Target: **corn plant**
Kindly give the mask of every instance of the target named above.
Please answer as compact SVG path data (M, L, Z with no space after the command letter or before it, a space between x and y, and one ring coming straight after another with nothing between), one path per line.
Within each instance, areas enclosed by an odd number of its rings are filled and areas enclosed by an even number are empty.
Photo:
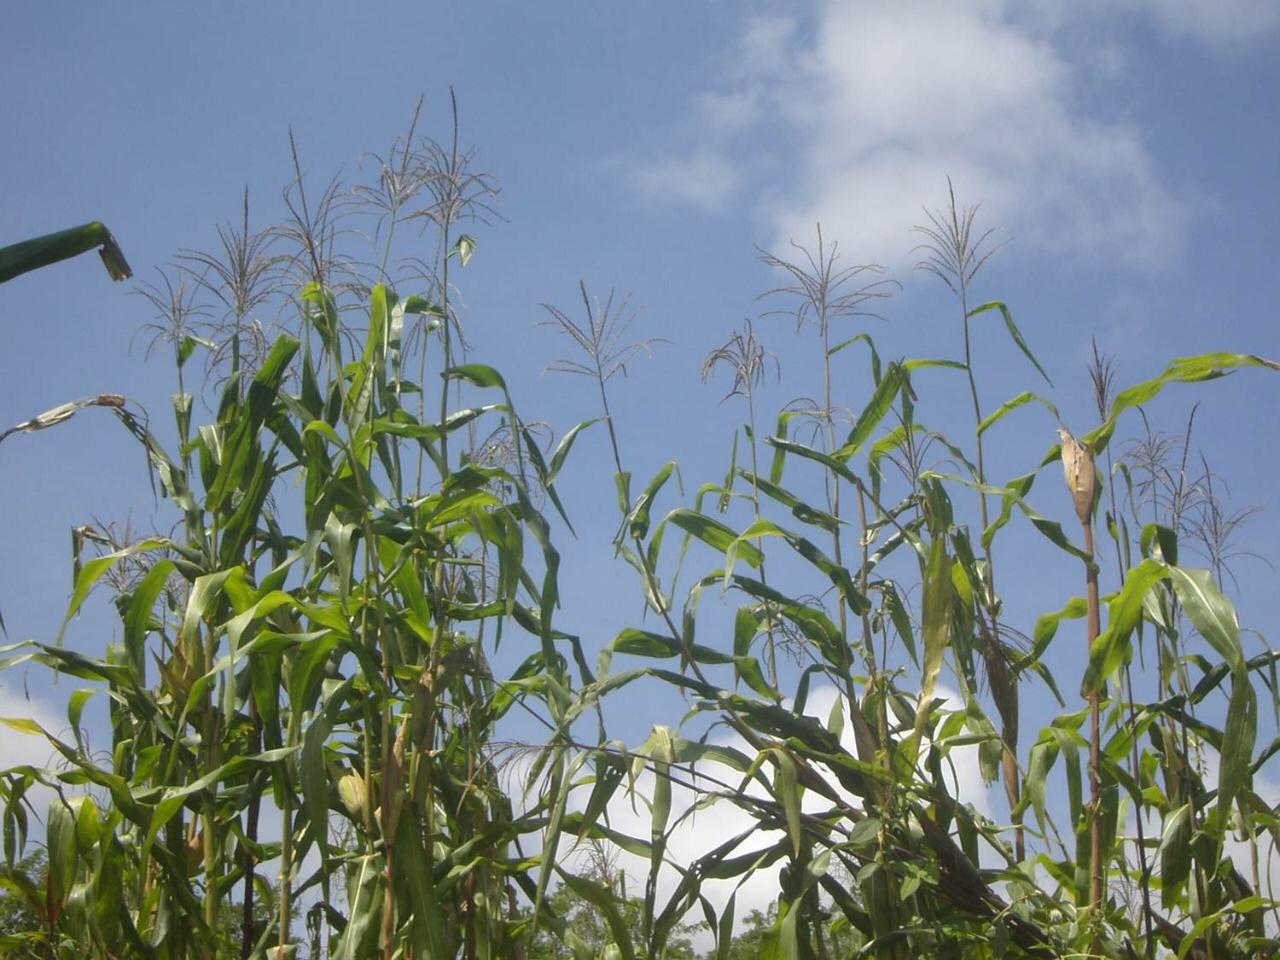
M1027 390L985 416L979 402L969 322L996 312L1037 373L1044 374L1004 302L970 307L967 287L984 258L972 250L973 214L951 210L930 238L951 245L954 270L931 268L955 285L965 322L963 362L928 358L882 362L868 333L853 336L871 352L867 377L843 383L862 398L835 396L829 371L823 400L801 408L820 424L808 443L793 431L794 408L780 416L769 477L730 468L752 483L746 494L726 483L702 485L695 505L653 513L674 467L668 464L627 508L616 546L638 571L653 625L625 629L608 648L610 665L638 657L660 665L621 668L582 690L586 700L656 679L686 693L690 709L681 728L657 725L643 744L598 749L579 835L605 837L650 861L643 931L618 945L621 956L661 956L673 924L692 910L716 936L715 957L734 956L734 897L719 911L707 894L713 880L739 886L763 868L778 870L777 909L759 939L761 957L845 956L834 935L851 937L859 955L883 957L1263 956L1276 949L1276 903L1257 863L1277 838L1273 814L1251 780L1274 750L1256 751L1258 685L1274 696L1275 654L1246 656L1235 614L1212 571L1179 565L1179 531L1157 520L1131 526L1109 511L1106 524L1122 560L1114 592L1101 597L1093 520L1113 479L1095 471L1124 414L1152 402L1168 384L1209 381L1239 368L1280 369L1253 355L1213 354L1173 361L1162 375L1103 398L1100 425L1077 439L1065 430L1032 472L995 486L982 468L981 444L1006 415L1035 402L1058 416L1051 401ZM1037 620L1020 650L992 577L992 543L1017 517L1082 564L1087 590ZM963 370L975 404L977 457L917 420L925 377ZM694 811L672 808L672 784L694 792L697 811L735 806L753 825L689 863L669 859L669 838ZM803 269L769 258L796 279L797 317L821 317L825 305L842 302L838 281L859 275L820 253ZM1003 780L1009 805L1006 824L985 816L959 795L950 767L974 747L986 781ZM1069 702L1044 657L1065 622L1087 617L1086 641L1077 657L1083 710ZM1061 459L1083 541L1037 510L1029 498L1041 469ZM1018 746L1018 690L1044 684L1064 709L1023 753ZM639 793L641 770L652 774L650 836L619 836L607 817L612 796ZM768 661L771 635L781 629L803 638L802 663L784 688ZM1140 641L1162 648L1152 700L1137 700L1127 672ZM731 622L707 640L699 611L708 590L739 597ZM811 717L806 705L820 680L838 693L829 717ZM1245 877L1226 850L1233 834L1248 838L1253 875ZM1150 831L1135 856L1122 827L1125 807ZM678 586L682 562L698 547L713 564ZM741 528L703 508L705 499L741 504ZM926 467L918 443L936 444L949 455L945 468ZM936 696L947 665L961 690L958 704ZM977 493L979 527L971 527L954 500ZM673 870L676 891L662 903L655 877ZM854 405L844 437L834 433L840 404ZM1219 761L1215 784L1194 757L1211 754ZM884 467L896 459L904 476L895 494ZM858 506L856 524L839 516L841 501ZM1136 882L1145 890L1140 905L1127 895ZM822 327L826 360L836 352ZM1211 720L1200 706L1218 697Z
M43 956L206 958L265 956L510 957L532 938L534 921L522 907L537 895L537 849L555 843L540 785L553 797L568 758L563 744L542 756L527 800L511 797L496 727L514 709L554 729L565 724L575 679L568 664L585 663L575 639L554 629L558 557L533 487L541 476L560 510L546 463L496 369L459 361L453 274L466 266L477 241L457 229L470 218L475 182L463 172L455 131L451 147L405 138L398 155L430 202L392 214L431 226L434 249L408 275L426 281L421 295L399 296L386 281L365 285L341 269L338 187L310 198L296 157L285 229L253 233L246 198L239 224L222 230L220 254L186 253L179 267L228 311L225 319L203 329L180 281L147 289L177 363L174 453L135 410L104 401L145 452L156 482L179 520L175 531L79 558L67 624L114 569L144 560L140 573L115 594L123 640L89 655L54 640L8 645L3 666L36 663L93 684L72 697L69 738L17 717L4 720L14 730L47 738L59 761L49 768L10 768L2 780L7 879L29 896L40 923L10 943ZM220 389L211 422L195 426L183 368L201 346L210 349L210 384ZM488 420L520 439L512 464L474 457L465 428ZM279 306L281 290L298 320L261 352L248 348L263 305ZM89 697L107 698L111 740L106 752L92 750L80 719ZM43 817L48 871L36 878L16 868L37 815ZM511 677L496 676L489 657L500 642L527 647ZM37 783L56 792L47 812L30 810L26 798ZM68 409L15 427L38 430L75 411Z
M639 487L610 403L613 381L655 343L629 333L637 312L618 295L546 314L575 352L550 365L590 383L594 407L549 450L495 368L471 361L458 290L497 191L459 142L456 107L446 143L420 138L421 102L406 133L375 158L375 182L309 189L296 142L282 225L254 230L247 195L212 253L187 251L143 293L177 370L170 432L112 393L52 410L1 435L46 429L89 405L109 409L141 448L175 521L170 532L119 541L104 524L79 529L67 629L96 587L112 591L121 642L73 651L60 636L0 648L0 667L38 664L91 685L68 696L66 735L17 717L7 727L48 741L57 762L0 773L4 887L22 900L23 928L1 935L0 949L21 957L294 958L689 957L692 925L703 923L715 957L1237 957L1273 955L1280 916L1268 882L1278 823L1253 781L1276 750L1260 744L1259 702L1276 696L1276 654L1248 653L1225 585L1238 515L1223 506L1210 471L1190 472L1188 433L1174 455L1151 431L1115 460L1116 436L1169 386L1279 365L1251 355L1217 353L1173 361L1161 375L1118 392L1100 357L1092 368L1099 424L1073 435L1048 397L1027 389L992 410L983 405L980 324L998 317L1036 376L1049 381L1006 303L974 296L989 250L973 210L952 202L925 230L925 269L950 287L960 305L957 343L920 358L885 359L860 322L896 288L874 266L846 266L824 236L794 259L761 255L782 276L767 309L817 330L820 394L787 404L771 437L758 430L757 391L770 356L749 324L706 358L706 377L727 364L747 415L724 479L675 504L674 460ZM555 624L564 589L552 531L572 520L556 482L582 437L608 443L619 512L609 551L637 574L645 618L593 653ZM1080 564L1058 608L1019 629L1020 608L996 589L994 544L1018 525L1037 546ZM999 484L986 454L1005 417L1037 405L1053 418L1029 472ZM613 705L654 683L680 691L688 712L630 745L607 731ZM957 442L923 421L936 378L963 376L974 423ZM685 863L672 840L679 829L730 807L750 825ZM986 814L959 790L956 768L967 763L1001 786L1006 809ZM1028 689L1056 701L1058 714L1032 738L1019 735ZM778 879L768 911L738 910L741 885L767 871ZM1076 675L1054 674L1048 657L1082 621L1084 642L1070 645ZM107 748L95 748L85 711L96 694L106 701ZM617 824L622 803L646 812L649 827L632 836ZM1037 481L1061 462L1068 492ZM1104 567L1100 531L1116 554L1114 577ZM1199 543L1211 570L1181 562ZM33 809L37 786L53 793L47 810ZM520 652L500 676L498 647ZM833 705L815 717L820 687Z

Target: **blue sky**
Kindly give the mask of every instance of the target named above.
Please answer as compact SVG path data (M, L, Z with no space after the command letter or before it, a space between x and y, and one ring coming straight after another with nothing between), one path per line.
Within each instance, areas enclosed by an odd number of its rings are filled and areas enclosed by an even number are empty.
M1005 299L1056 384L1053 399L1078 433L1093 425L1085 365L1091 337L1118 356L1121 385L1157 374L1168 358L1219 349L1279 357L1280 9L1266 0L907 3L581 3L29 4L10 9L0 47L3 203L0 240L13 241L96 218L108 222L143 280L182 248L207 247L249 186L258 227L279 217L291 128L313 177L370 175L363 154L387 149L423 93L426 131L445 137L449 86L459 95L463 139L501 183L500 220L475 230L480 246L461 284L475 358L506 371L521 410L561 431L595 412L586 383L539 375L563 345L537 322L542 301L574 306L577 280L632 293L639 334L670 340L618 384L614 402L630 467L639 478L677 458L690 491L725 474L729 433L743 414L697 378L702 357L745 317L761 314L754 296L774 283L753 250L811 241L816 220L853 263L880 262L904 288L869 326L886 356L960 356L955 308L935 281L911 269L921 208L944 202L947 175L1008 243L979 279L978 297ZM169 524L151 499L141 454L109 416L91 410L53 432L11 438L0 451L0 604L11 640L53 637L70 589L69 527L95 518ZM73 397L121 392L165 418L172 372L143 360L145 305L85 257L29 275L0 288L0 425L12 424ZM1198 399L1197 438L1240 506L1265 506L1245 530L1246 544L1275 563L1280 522L1274 509L1280 378L1246 373L1202 388L1175 388L1153 407L1159 422L1176 431ZM607 564L613 492L602 434L579 446L565 483L579 510L581 547L566 548L566 626L602 643L641 612L628 567ZM1078 567L1019 533L1009 538L1002 590L1020 599L1010 613L1022 629L1078 591ZM787 321L760 319L757 332L783 360L784 377L761 401L765 416L796 395L812 392L814 336L796 339ZM999 481L1031 468L1054 439L1052 418L1026 410L1002 426L988 472ZM978 341L987 409L1035 384L1035 374L994 325ZM921 385L923 419L960 435L967 429L962 377L942 372ZM1268 634L1277 574L1263 563L1241 560L1242 622ZM0 706L57 716L64 693L35 674L0 677ZM68 642L99 654L115 629L101 607L75 624ZM680 702L655 699L652 712L626 711L617 733L635 741L651 723L678 720ZM853 406L866 394L865 364L850 357L837 372ZM1044 512L1068 519L1070 506L1052 474L1033 499ZM1064 655L1064 690L1074 690L1077 665Z

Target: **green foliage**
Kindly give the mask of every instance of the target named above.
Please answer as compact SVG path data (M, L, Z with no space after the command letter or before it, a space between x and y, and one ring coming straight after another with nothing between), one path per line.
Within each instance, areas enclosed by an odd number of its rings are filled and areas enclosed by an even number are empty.
M540 931L526 953L527 960L577 960L581 957L606 958L620 938L632 944L643 942L643 900L627 895L615 885L604 887L625 932L624 937L618 938L601 910L585 897L574 893L573 888L567 883L558 887L547 901L547 913L563 922L563 929L557 933L546 930ZM693 930L682 926L665 946L660 956L661 960L695 960L696 955L689 935Z
M47 954L47 916L42 895L47 871L44 851L36 849L16 863L0 867L0 955L17 960L42 960Z
M1099 511L1118 558L1109 597L1097 597L1105 560L1082 513L1082 544L1055 519L1072 501L1035 483L1062 451L1024 457L1032 470L1001 485L987 476L984 446L1014 409L1059 409L1029 390L984 415L975 331L996 312L1035 376L1049 380L1005 302L969 307L969 291L987 257L968 208L931 215L925 266L957 294L964 360L882 360L865 332L832 345L832 331L890 293L883 280L853 288L868 268L842 269L824 241L798 265L765 256L784 276L785 311L820 331L821 397L788 405L769 438L756 430L755 390L767 355L749 328L707 361L730 363L747 418L724 478L685 498L674 461L660 467L637 497L609 405L609 381L649 343L621 344L630 311L583 295L586 321L550 314L586 358L552 365L596 380L600 406L545 451L500 372L467 356L454 290L481 246L471 233L493 188L456 144L417 140L417 117L372 184L356 192L375 216L382 263L366 277L338 243L339 188L308 194L300 173L286 195L287 222L269 233L224 227L222 255L190 255L194 279L226 312L197 332L183 293L151 300L167 310L179 384L168 438L121 404L106 403L147 457L176 523L172 533L119 543L106 531L80 530L68 621L105 584L121 618L119 643L91 656L46 641L0 648L0 667L40 665L105 693L109 747L92 752L82 728L89 691L69 694L67 733L4 717L15 734L44 737L58 764L10 769L0 779L4 863L0 942L14 956L192 958L689 958L699 934L724 958L1263 956L1276 951L1277 912L1259 870L1277 843L1276 817L1253 783L1275 746L1259 748L1258 704L1275 697L1276 655L1248 652L1222 573L1179 563L1193 505L1160 492L1159 454L1108 461ZM620 631L591 664L580 640L557 627L564 586L553 526L574 513L557 487L572 449L608 438L619 508L613 543L575 546L614 554L635 571L646 619ZM1017 517L1029 520L1020 552L1055 551L1081 566L1021 649L999 554ZM1082 437L1089 458L1108 456L1123 413L1153 401L1165 386L1277 365L1245 354L1176 359L1161 376L1114 395L1100 378L1097 428ZM687 698L687 714L630 747L606 735L612 705L646 685L667 685ZM953 441L919 421L933 378L960 370L970 386L972 433ZM953 768L962 763L1003 785L1008 821L986 817L959 795ZM730 813L748 826L685 863L677 839L703 819ZM397 225L428 222L436 257L396 273ZM211 418L197 425L183 372L198 345L207 348ZM1046 656L1084 618L1088 632L1073 654L1080 682L1051 673ZM1063 710L1039 731L1020 730L1022 697L1056 697ZM738 896L768 871L777 877L772 907L737 917ZM585 843L636 870L575 869L570 851ZM870 348L867 376L834 369L854 342ZM257 312L286 307L293 326L266 337ZM19 427L40 430L80 409L72 405ZM812 715L819 686L834 694L825 718ZM629 834L613 814L626 807L642 820ZM703 611L706 592L723 598L727 616ZM1254 869L1247 877L1231 856L1243 844ZM933 444L946 451L948 473L931 469ZM499 643L524 655L500 671ZM30 804L39 785L54 795L46 810ZM516 726L538 737L506 743Z

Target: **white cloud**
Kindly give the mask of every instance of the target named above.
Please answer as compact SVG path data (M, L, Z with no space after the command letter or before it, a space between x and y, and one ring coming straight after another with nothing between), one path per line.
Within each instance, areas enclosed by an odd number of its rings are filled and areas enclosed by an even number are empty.
M67 725L67 720L58 710L47 705L39 698L29 698L11 689L8 684L0 685L0 718L33 720L55 736ZM52 764L57 755L44 737L19 732L4 726L4 766L9 767L27 765L44 767Z
M673 784L667 857L686 866L737 836L748 835L731 855L762 851L785 839L784 831L759 830L756 819L743 805L724 799L700 806L708 791L725 789L704 778L697 787ZM779 862L761 868L739 886L737 881L708 879L701 886L702 893L720 914L732 895L735 899L735 917L740 923L753 910L765 911L778 895ZM646 839L650 836L651 814L643 798L653 796L654 775L647 769L636 779L634 801L621 788L608 808L609 826L625 835ZM992 813L988 792L980 777L976 746L963 746L950 752L956 780L953 786L959 801L970 804L985 817ZM855 752L851 725L842 695L833 687L825 684L810 691L805 714L826 723L838 701L846 712L841 744L851 753ZM627 873L629 893L642 895L649 864L644 858L620 853L617 866ZM710 762L693 764L694 773L737 786L740 776L728 768ZM659 910L673 894L679 879L676 871L666 868L660 873L657 887ZM811 791L806 791L801 807L807 814L827 810L831 802ZM714 745L734 747L750 757L755 753L735 734L714 739ZM963 707L959 696L940 686L935 694L952 710ZM513 765L513 784L524 781L528 765L524 758ZM852 810L861 808L861 801L833 783L834 788ZM570 799L571 808L582 810L590 792L583 789ZM562 841L560 857L582 856L569 839ZM699 949L709 949L713 940L708 932L694 942ZM766 797L764 789L753 783L746 791L749 796ZM700 922L702 913L696 909L686 916L686 922Z
M0 726L0 734L5 740L0 769L29 765L38 768L57 768L60 758L44 737L20 732L6 726ZM33 720L45 730L56 736L68 725L65 716L58 710L36 697L29 698L14 690L6 683L0 683L0 718ZM48 803L55 793L50 789L37 785L27 791L26 797L38 817L43 818ZM39 836L39 830L33 827L32 836Z
M961 202L983 201L986 223L1003 227L1031 250L1144 266L1163 264L1179 254L1186 236L1189 208L1165 183L1137 125L1127 119L1090 114L1083 102L1101 103L1126 77L1114 47L1108 47L1108 69L1100 72L1093 44L1066 44L1063 23L1097 25L1102 9L1074 8L1049 0L1029 9L999 0L931 0L902 4L817 0L803 18L770 12L747 18L717 87L695 93L673 143L650 160L625 164L629 183L646 195L717 209L754 191L756 215L774 245L810 238L818 220L854 261L909 262L915 239L909 229L923 219L921 205L937 208L945 199L945 176L953 177ZM1209 13L1211 5L1129 1L1126 8L1209 40L1228 29ZM1231 0L1243 21L1258 29L1275 19L1252 0Z
M627 168L626 175L628 182L636 191L650 199L663 202L677 202L708 210L720 209L741 186L742 176L727 157L714 150L698 150L683 156L674 155L653 160L643 165Z

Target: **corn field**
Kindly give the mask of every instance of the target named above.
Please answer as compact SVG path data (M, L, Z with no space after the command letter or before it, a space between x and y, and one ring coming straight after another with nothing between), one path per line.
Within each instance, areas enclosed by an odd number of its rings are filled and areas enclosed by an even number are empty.
M1142 431L1165 388L1238 374L1276 391L1274 361L1225 352L1172 360L1161 376L1118 390L1109 357L1064 376L1092 377L1097 418L1074 433L1059 419L1048 376L1008 303L974 297L994 245L955 194L919 228L921 267L910 282L941 284L955 297L955 339L918 358L882 358L865 323L896 291L878 268L851 264L822 232L787 255L760 252L776 281L760 310L791 320L812 396L766 412L757 396L778 360L761 342L788 324L760 319L733 332L702 368L741 415L724 475L684 487L676 462L633 474L610 403L617 377L649 352L621 295L545 308L546 336L569 350L549 371L585 377L594 404L557 437L519 406L501 372L472 357L460 302L498 191L459 142L456 117L443 142L419 135L417 115L365 184L308 183L295 149L280 225L254 230L248 196L212 252L187 252L136 292L154 356L172 360L176 392L164 418L113 394L67 405L0 436L14 445L77 414L118 420L120 442L139 445L174 524L169 532L124 539L97 525L78 529L68 625L95 590L112 596L119 640L79 653L57 636L8 642L0 666L74 677L64 731L7 716L8 735L43 738L52 760L0 772L4 895L16 918L0 930L0 955L24 958L405 958L675 958L726 958L1271 957L1280 942L1280 906L1271 887L1280 819L1253 782L1276 752L1277 655L1237 623L1224 542L1238 518L1188 472L1186 450ZM636 622L602 644L564 629L578 590L559 573L565 550L582 551L635 581ZM1002 567L1038 563L1026 545L1075 564L1055 609L1020 627ZM561 492L575 446L608 448L617 515L591 524ZM987 469L1004 420L1035 411L1050 425L1042 448L1014 452L1027 471L1008 480ZM983 344L1007 335L1024 358L1027 390L997 405L983 395ZM610 734L610 717L640 712L651 690L674 690L684 715L642 717L652 732L637 743ZM691 861L678 858L671 837L711 818L744 826ZM922 396L949 396L970 425L948 437L916 417ZM960 794L956 767L967 763L1001 795L987 813ZM766 877L773 906L749 921L737 893ZM80 718L93 695L108 703L109 729L89 734ZM1039 729L1024 721L1029 697L1057 714ZM1078 666L1070 676L1046 666L1050 646Z

